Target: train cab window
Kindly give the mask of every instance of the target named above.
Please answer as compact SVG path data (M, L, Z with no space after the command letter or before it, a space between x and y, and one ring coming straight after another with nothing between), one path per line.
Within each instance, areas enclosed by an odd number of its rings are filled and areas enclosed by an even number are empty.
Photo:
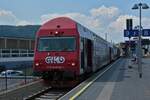
M76 47L76 41L75 37L41 37L40 39L39 37L38 47L38 51L75 51Z

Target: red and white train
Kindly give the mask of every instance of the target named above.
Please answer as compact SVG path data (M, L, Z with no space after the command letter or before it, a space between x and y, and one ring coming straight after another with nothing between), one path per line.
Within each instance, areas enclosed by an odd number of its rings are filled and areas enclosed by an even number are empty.
M103 66L107 64L119 57L119 49L113 45L97 35L85 27L73 20L69 18L65 17L58 17L47 22L43 25L41 26L36 35L35 49L34 60L34 71L42 73L44 79L45 78L56 78L57 75L59 78L66 77L74 77L72 78L78 77L86 73L90 72L94 72L101 68Z

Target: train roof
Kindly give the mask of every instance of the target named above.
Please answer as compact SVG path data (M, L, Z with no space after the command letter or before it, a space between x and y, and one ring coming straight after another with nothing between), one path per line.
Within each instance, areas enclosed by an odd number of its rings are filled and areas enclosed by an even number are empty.
M73 20L69 18L65 17L57 17L59 18L55 18L47 22L40 27L40 30L49 30L58 28L63 29L75 29L76 27L76 22Z
M59 29L77 29L79 31L79 35L83 37L85 36L86 38L90 38L94 36L98 37L98 35L97 35L93 32L88 29L79 23L75 21L70 18L66 17L59 17L55 18L51 20L50 20L44 24L40 27L40 30L50 30L57 29L59 26ZM84 34L81 34L82 33Z

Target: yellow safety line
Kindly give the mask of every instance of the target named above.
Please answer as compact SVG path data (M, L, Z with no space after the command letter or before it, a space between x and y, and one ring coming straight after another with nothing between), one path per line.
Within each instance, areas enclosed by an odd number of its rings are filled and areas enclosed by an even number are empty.
M89 82L89 84L88 84L84 87L82 89L69 99L69 100L73 100L77 97L89 87L92 83L93 82Z
M81 90L71 97L70 98L69 100L75 100L75 98L77 98L80 94L81 96L81 92L82 93L95 81L100 77L107 71L116 63L119 61L118 59L118 61L114 63L103 72L94 79L81 89Z

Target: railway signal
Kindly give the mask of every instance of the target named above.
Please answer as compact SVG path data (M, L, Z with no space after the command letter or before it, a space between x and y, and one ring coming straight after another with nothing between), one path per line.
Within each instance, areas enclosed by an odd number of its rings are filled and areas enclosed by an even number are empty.
M132 30L133 24L133 23L132 19L127 19L126 22L126 29L128 30Z

